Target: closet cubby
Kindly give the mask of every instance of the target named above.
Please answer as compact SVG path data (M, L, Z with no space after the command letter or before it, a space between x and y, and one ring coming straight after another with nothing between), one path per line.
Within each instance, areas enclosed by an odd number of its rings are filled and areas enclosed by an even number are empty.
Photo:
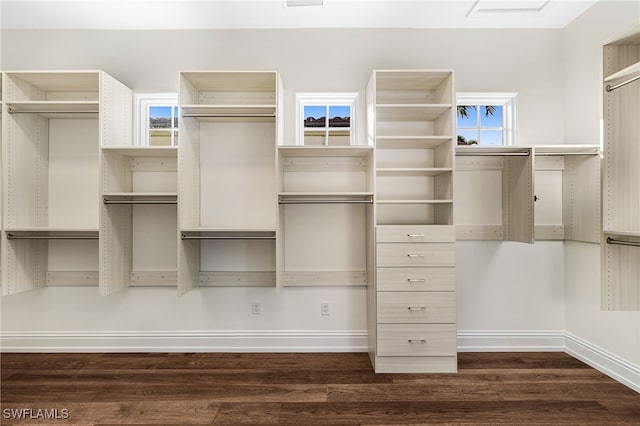
M368 282L367 265L372 261L368 258L371 251L366 248L372 238L373 191L373 147L365 146L279 146L279 153L279 236L278 249L282 262L279 266L283 286L366 286Z
M101 281L103 295L130 286L177 286L177 147L106 146L102 148L101 239L101 256L102 260Z
M534 146L535 160L535 240L568 240L595 243L600 243L601 237L600 148L595 145L558 145L554 146Z
M275 231L277 227L276 152L277 141L282 134L282 125L277 106L281 103L282 87L278 73L271 71L205 71L201 72L181 72L179 76L180 133L178 176L180 197L178 207L179 226L178 285L181 294L199 286L275 285L276 257Z
M480 146L456 146L456 236L458 240L501 240L534 243L534 156L532 147L516 146L502 146L498 147Z
M131 141L131 93L129 89L102 71L25 71L3 73L3 138L4 233L2 256L3 294L11 294L48 285L98 285L99 248L98 243L99 226L98 193L100 146Z
M640 133L640 42L640 33L637 28L633 32L619 37L603 46L603 76L604 157L603 166L603 218L602 271L602 307L606 310L640 310L640 208L640 145L637 138Z

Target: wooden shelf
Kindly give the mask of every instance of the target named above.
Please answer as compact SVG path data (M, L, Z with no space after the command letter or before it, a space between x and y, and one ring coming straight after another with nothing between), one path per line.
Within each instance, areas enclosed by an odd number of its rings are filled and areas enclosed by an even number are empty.
M436 176L452 172L454 170L451 168L378 168L375 173L379 176Z
M536 155L558 156L569 155L600 155L600 147L597 145L544 145L542 146L533 146L535 156Z
M5 230L8 239L98 239L99 233L98 229L76 228L78 229L70 228L40 227L35 227L33 228L14 228Z
M636 74L640 73L640 61L639 61L624 68L616 72L611 74L604 78L604 82L609 82L614 80L619 79Z
M178 151L177 146L167 147L160 147L120 146L103 146L102 148L103 152L113 153L128 157L138 157L161 158L177 158L177 153Z
M119 192L117 193L103 193L102 197L104 204L177 204L178 195L174 192Z
M452 136L376 136L376 149L433 149L452 141Z
M640 237L640 231L623 231L607 230L603 230L604 234L609 235L629 236L630 237Z
M379 199L375 202L378 204L452 204L454 200L379 200Z
M280 204L312 204L316 203L321 204L333 203L337 204L344 203L373 203L374 196L373 192L282 192L278 194L278 199Z
M196 118L200 120L222 121L224 120L255 121L271 121L275 119L276 109L276 104L270 104L266 105L181 105L181 116L185 118Z
M428 70L422 72L418 70L376 70L376 89L379 91L404 91L411 92L430 91L435 89L451 76L451 71L447 70L438 71Z
M433 121L453 108L451 104L377 104L376 109L377 121L382 122L422 121Z
M278 149L282 156L287 157L362 157L370 155L373 151L373 147L367 146L295 146L279 146Z
M462 146L458 145L455 150L457 156L478 155L482 156L519 155L526 156L531 155L533 149L532 147L510 146L479 146L475 145L471 146Z
M204 228L196 228L182 229L180 230L181 238L184 240L192 239L197 240L205 240L209 239L214 240L247 240L256 239L260 240L265 239L275 239L276 233L276 229L245 229L223 228Z

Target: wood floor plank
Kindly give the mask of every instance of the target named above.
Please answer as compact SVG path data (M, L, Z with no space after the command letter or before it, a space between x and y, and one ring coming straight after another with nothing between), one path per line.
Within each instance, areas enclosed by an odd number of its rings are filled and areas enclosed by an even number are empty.
M520 369L541 368L590 368L589 366L565 353L555 352L548 352L540 353L534 352L512 353L503 353L497 357L495 352L480 353L476 352L472 353L458 353L458 369L511 369L516 368Z
M280 412L282 403L223 403L220 408L214 420L213 424L228 424L226 425L243 424L270 425L279 423Z
M464 385L442 383L434 385L416 384L409 386L403 384L378 384L356 385L328 385L328 402L380 402L403 401L407 402L424 401L499 401L504 399L500 393L495 390L487 383L477 383Z

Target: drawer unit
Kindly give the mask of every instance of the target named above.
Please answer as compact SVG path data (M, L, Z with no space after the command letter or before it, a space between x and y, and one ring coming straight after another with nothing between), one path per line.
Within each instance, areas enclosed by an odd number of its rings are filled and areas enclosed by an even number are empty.
M416 267L407 267L403 268L377 268L377 291L455 291L455 268L451 267L428 267L424 268Z
M378 267L403 267L426 266L455 266L455 243L380 243L376 245L376 254Z
M397 323L401 324L420 323L456 323L456 296L455 292L379 292L377 296L377 320L378 324L387 323Z
M378 226L376 232L376 242L389 242L393 243L398 242L455 242L456 238L455 233L455 227L446 225L436 226L437 225L423 226L412 225L400 226L396 225L394 226Z
M451 356L456 354L456 324L378 324L377 329L377 350L379 356Z

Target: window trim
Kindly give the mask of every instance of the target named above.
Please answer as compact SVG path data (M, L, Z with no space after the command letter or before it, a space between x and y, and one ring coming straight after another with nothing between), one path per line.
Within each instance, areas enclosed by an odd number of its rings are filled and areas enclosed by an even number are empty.
M503 107L503 146L515 144L516 136L516 108L517 92L460 92L456 94L456 105L499 105ZM457 107L456 110L456 135L458 130L457 121ZM483 130L492 130L490 127Z
M306 92L302 93L296 93L296 145L304 146L304 106L350 106L351 110L350 122L349 131L350 129L349 142L350 146L356 144L355 130L356 126L356 107L358 96L358 92L333 92L327 93L313 92ZM329 117L327 116L326 126L327 132L324 141L328 142Z
M133 146L150 146L149 141L149 113L150 107L155 106L171 106L173 111L178 105L178 97L177 93L138 93L134 95L134 106L133 111L134 115L133 119L134 135ZM174 142L171 146L178 146Z

